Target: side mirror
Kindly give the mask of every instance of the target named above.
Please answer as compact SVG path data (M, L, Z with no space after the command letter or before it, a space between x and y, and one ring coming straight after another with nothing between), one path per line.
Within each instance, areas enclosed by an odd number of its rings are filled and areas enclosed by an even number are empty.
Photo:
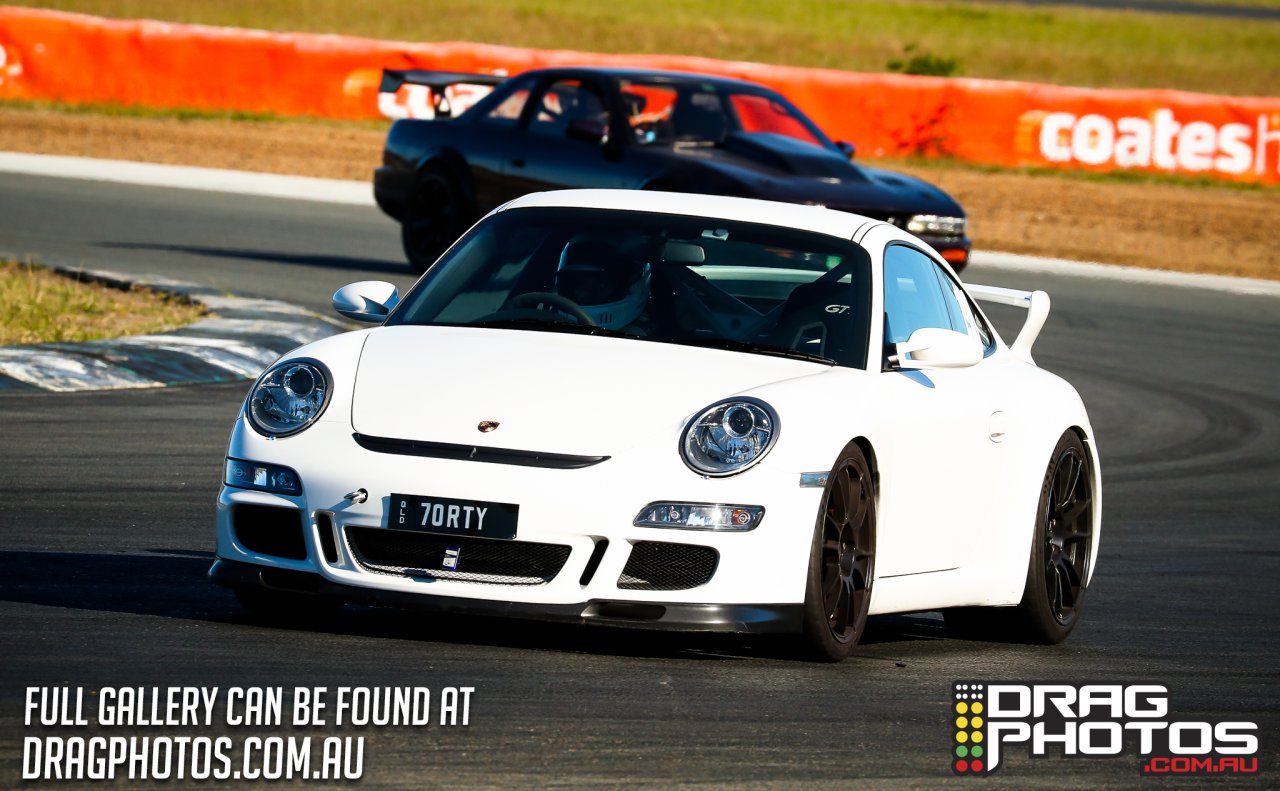
M895 344L897 365L901 369L963 368L975 365L983 359L983 347L979 341L966 334L951 330L935 328L921 328L912 333L908 340Z
M850 160L854 160L856 153L856 145L847 141L837 141L835 144L838 149Z
M398 291L394 285L381 281L360 281L343 286L334 293L332 299L333 308L342 316L364 323L381 323L396 306L399 301Z
M603 122L588 118L577 118L570 121L566 129L566 138L594 143L600 143L605 139L607 132L607 127Z

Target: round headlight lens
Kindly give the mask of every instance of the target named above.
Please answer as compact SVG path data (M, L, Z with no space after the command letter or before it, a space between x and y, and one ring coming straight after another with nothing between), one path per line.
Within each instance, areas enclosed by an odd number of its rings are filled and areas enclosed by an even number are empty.
M330 384L328 372L319 362L310 360L290 360L275 365L260 377L250 392L245 408L245 413L253 427L262 434L273 437L286 436L305 429L322 414L327 404Z
M771 448L777 436L778 421L773 409L763 402L753 399L740 398L723 401L704 410L688 424L681 438L681 451L686 464L698 473L709 476L724 476L743 471L759 461Z

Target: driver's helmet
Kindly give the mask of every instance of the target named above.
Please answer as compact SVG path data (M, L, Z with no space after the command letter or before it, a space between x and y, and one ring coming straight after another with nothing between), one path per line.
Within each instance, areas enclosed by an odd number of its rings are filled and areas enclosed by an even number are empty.
M607 241L593 239L579 239L570 242L562 251L557 269L555 286L557 293L579 305L598 326L608 329L622 329L636 320L642 313L649 298L650 264L623 254Z

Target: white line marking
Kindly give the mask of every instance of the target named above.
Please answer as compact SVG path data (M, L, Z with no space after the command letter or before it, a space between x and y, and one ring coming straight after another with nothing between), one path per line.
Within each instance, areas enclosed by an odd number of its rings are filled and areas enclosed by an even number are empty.
M268 365L281 355L271 350L230 340L178 335L145 335L122 338L112 342L118 346L137 346L149 349L159 349L184 354L232 372L246 378L254 378Z
M284 321L249 319L209 318L189 326L189 329L198 329L203 332L215 332L226 338L251 334L270 335L288 338L300 345L333 335L332 331L318 327Z
M370 182L283 175L126 161L8 152L0 152L0 172L17 173L40 176L83 179L140 185L201 190L343 204L373 206L374 202Z
M1189 288L1197 288L1241 294L1280 297L1280 281L1182 272L1067 260L987 251L975 251L971 257L972 266L1009 271L1051 274L1075 277Z
M59 392L94 390L162 387L163 383L141 377L132 372L95 359L41 349L27 349L11 347L0 347L0 373L20 381L48 390Z

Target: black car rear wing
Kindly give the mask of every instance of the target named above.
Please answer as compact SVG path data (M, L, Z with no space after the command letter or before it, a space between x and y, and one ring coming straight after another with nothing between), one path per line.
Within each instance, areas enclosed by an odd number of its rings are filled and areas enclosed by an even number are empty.
M428 70L407 70L383 69L379 91L385 93L394 93L405 83L427 86L434 92L439 93L449 86L460 84L496 86L508 79L501 75L436 71Z
M397 104L393 98L404 85L419 86L427 89L415 101L409 101L408 117L431 118L452 118L468 108L478 97L487 93L508 78L501 75L420 70L406 70L384 69L379 89L379 105L384 114L394 118L407 116L391 108ZM384 106L384 100L390 103Z

